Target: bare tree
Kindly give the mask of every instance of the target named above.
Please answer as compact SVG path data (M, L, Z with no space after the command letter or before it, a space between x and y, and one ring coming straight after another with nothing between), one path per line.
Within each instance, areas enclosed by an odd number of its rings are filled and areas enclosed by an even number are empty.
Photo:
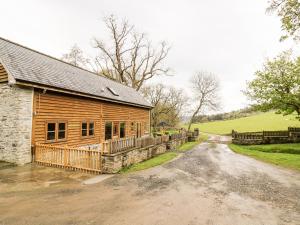
M217 77L210 73L202 72L198 72L197 74L193 76L190 82L192 83L192 87L194 94L194 100L196 103L196 107L193 113L188 126L188 131L190 131L191 125L194 119L202 110L207 109L214 110L218 109L219 105L218 97L219 83Z
M127 20L120 21L115 18L116 17L112 15L104 19L107 28L110 34L110 43L105 43L105 42L94 37L94 47L100 51L100 55L96 57L96 63L104 75L110 78L132 87L137 90L140 90L144 83L155 76L160 75L166 75L169 73L170 69L164 66L164 62L169 52L170 48L165 42L161 42L159 48L154 48L151 43L147 38L145 34L135 31L134 26L129 24Z
M77 44L74 44L70 50L70 52L63 55L61 59L64 61L74 65L77 66L87 69L88 65L90 64L90 60L86 57L84 56L83 52L79 47Z
M171 125L175 126L178 121L179 123L180 116L182 112L183 107L186 102L186 98L182 90L178 90L173 87L167 87L161 84L153 85L145 87L142 90L143 94L154 107L151 112L151 126L156 130L157 125L164 120Z

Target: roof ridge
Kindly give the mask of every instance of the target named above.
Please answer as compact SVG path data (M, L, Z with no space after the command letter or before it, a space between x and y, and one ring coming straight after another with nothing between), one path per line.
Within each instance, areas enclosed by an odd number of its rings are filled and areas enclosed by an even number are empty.
M92 75L100 76L107 79L124 86L135 90L136 91L135 89L131 87L117 81L102 74L98 74L89 70L83 68L72 64L64 61L48 54L44 53L26 46L23 45L7 39L2 37L0 37L0 39L10 43L34 52L45 56L60 62L74 67L90 73Z

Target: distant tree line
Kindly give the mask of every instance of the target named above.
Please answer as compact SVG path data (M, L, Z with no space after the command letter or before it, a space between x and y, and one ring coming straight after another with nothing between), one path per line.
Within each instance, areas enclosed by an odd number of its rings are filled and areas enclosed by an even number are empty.
M240 118L249 116L254 114L257 113L257 109L254 107L246 107L246 108L225 113L221 113L210 115L199 115L194 118L192 122L195 123L207 122L223 120L227 120Z

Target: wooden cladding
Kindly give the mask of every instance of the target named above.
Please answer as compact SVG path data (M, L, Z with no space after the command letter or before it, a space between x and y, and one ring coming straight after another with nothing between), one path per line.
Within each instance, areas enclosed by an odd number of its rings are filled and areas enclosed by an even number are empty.
M56 143L71 146L81 146L95 144L105 141L105 126L106 122L110 122L113 124L118 124L118 128L122 127L122 136L125 135L127 137L136 135L137 133L136 129L131 129L132 124L141 124L139 128L142 136L149 131L147 124L149 124L149 115L150 111L147 109L107 102L69 95L64 95L57 93L48 91L45 93L39 90L35 90L34 101L33 133L32 144L39 143L47 143L47 129L46 127L48 123L58 123L61 121L66 123L66 140ZM89 135L82 137L82 124L87 123L86 131ZM118 130L117 137L121 135Z
M8 75L2 64L0 64L0 83L7 82L8 80Z

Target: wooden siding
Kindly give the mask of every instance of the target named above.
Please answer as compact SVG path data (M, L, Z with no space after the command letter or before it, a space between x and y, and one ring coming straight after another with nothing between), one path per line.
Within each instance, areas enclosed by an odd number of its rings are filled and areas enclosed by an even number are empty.
M115 123L123 122L127 123L125 128L126 136L131 136L136 134L135 129L131 130L131 124L138 122L142 123L142 135L149 131L149 114L151 112L147 109L107 102L74 96L60 94L49 91L45 94L35 89L34 102L33 133L32 144L37 143L46 143L46 122L67 122L67 140L62 142L57 142L57 144L72 146L80 146L100 143L100 142L104 141L105 123L107 121ZM81 121L91 121L95 122L94 137L81 137Z
M4 68L2 64L0 62L0 83L7 82L8 80L8 75Z

